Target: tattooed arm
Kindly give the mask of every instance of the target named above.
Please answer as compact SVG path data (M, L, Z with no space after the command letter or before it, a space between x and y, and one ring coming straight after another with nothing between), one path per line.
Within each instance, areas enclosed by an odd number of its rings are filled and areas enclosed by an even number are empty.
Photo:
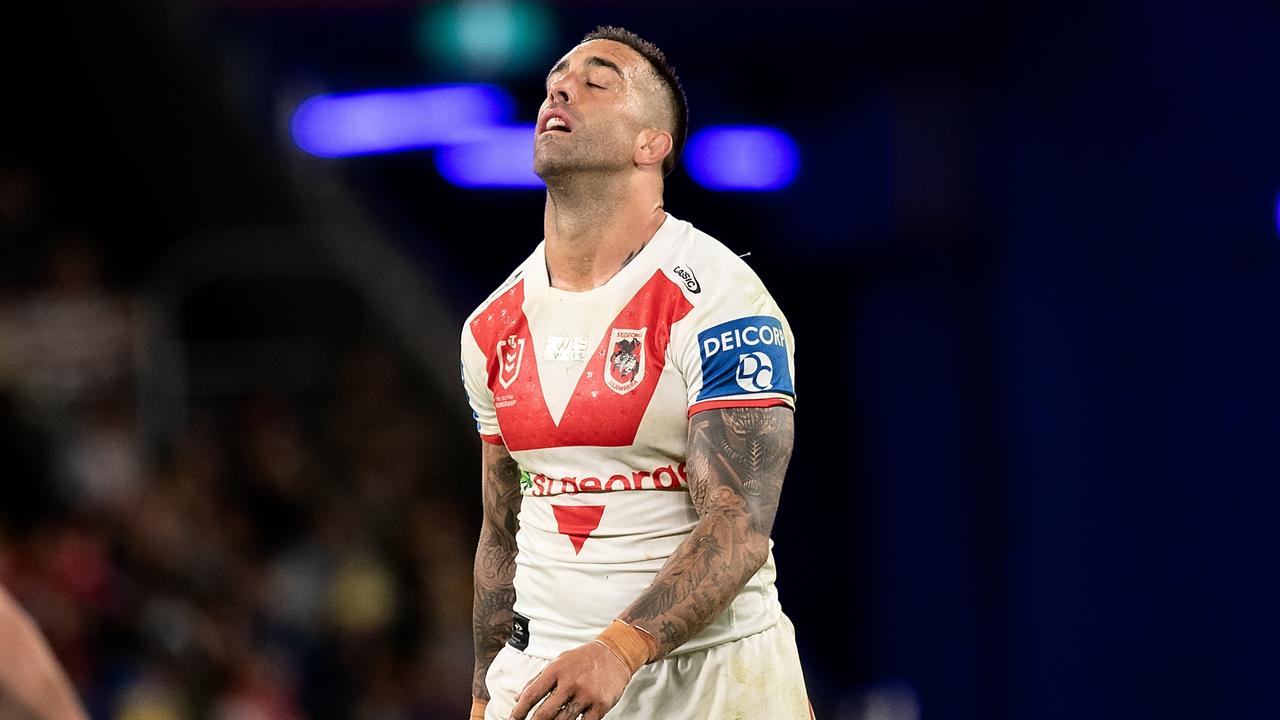
M715 620L768 557L769 536L777 509L783 479L793 445L794 424L792 409L785 407L732 408L699 412L690 419L687 466L693 502L701 518L690 535L680 544L642 594L618 618L648 633L653 639L638 639L642 633L616 622L592 642L561 654L520 692L511 718L524 720L540 700L542 704L531 720L599 720L618 702L631 677L642 664L668 654Z
M515 594L513 583L515 568L517 520L522 498L519 483L519 467L503 446L482 442L482 491L484 516L474 564L473 633L475 660L473 679L473 698L487 701L489 697L484 677L492 661L511 634Z
M646 590L618 618L650 633L658 642L658 657L665 656L705 628L728 606L744 585L767 560L770 534L778 506L782 483L793 445L794 420L791 408L779 406L764 408L731 408L699 412L690 419L687 458L691 497L701 519L690 535L681 543Z

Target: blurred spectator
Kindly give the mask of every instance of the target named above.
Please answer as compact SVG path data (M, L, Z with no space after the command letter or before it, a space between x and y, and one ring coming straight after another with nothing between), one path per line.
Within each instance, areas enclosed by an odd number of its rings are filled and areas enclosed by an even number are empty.
M57 478L64 496L87 507L128 505L137 489L142 468L130 397L133 367L133 308L129 295L109 289L102 274L98 251L89 233L65 233L52 240L45 257L42 281L24 294L5 297L0 305L0 384L9 386L29 412L39 417L53 436L60 451L54 458Z
M11 299L0 310L0 347L5 348L0 359L0 371L39 409L53 414L107 394L127 379L132 366L131 315L128 298L106 288L97 251L91 236L73 231L57 237L45 255L43 281L23 297Z
M0 575L23 599L99 715L130 720L183 717L217 720L292 720L302 717L400 719L463 716L469 678L470 530L446 484L433 482L457 465L430 407L411 387L395 355L372 341L356 344L342 364L331 396L310 399L266 391L221 399L193 409L189 419L155 455L145 455L135 428L131 299L104 279L91 233L62 236L50 244L41 282L5 294L0 312L0 426L17 483L3 483L4 510L0 513Z
M57 231L45 208L67 205L49 197L36 169L0 161L0 447L7 465L0 491L0 579L30 611L29 629L39 625L95 716L127 720L299 720L303 718L411 719L464 716L469 678L470 528L450 490L458 459L438 418L442 413L414 387L396 354L375 341L354 339L327 391L310 397L271 389L195 400L184 426L171 428L165 447L145 448L139 435L136 387L140 309L137 291L107 277L102 230L92 223ZM0 694L0 720L27 713ZM0 652L0 672L15 666Z

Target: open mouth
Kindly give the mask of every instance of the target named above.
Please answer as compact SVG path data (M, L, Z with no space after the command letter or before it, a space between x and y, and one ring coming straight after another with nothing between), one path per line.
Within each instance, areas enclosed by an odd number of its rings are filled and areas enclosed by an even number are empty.
M543 129L543 132L549 132L554 131L567 133L571 131L564 119L556 116L551 116L546 122Z

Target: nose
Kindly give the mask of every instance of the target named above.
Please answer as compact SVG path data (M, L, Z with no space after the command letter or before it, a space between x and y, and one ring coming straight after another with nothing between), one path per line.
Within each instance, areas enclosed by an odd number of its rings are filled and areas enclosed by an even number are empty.
M562 105L571 104L573 100L573 90L567 73L563 73L549 83L547 87L547 96L549 103Z

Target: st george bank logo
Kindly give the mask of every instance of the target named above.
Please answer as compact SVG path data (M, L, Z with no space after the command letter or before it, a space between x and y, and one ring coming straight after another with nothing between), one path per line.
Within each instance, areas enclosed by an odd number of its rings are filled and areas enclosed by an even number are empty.
M795 396L790 370L786 334L780 319L768 316L750 316L720 324L700 333L698 337L703 374L703 385L698 397L699 401L746 393L776 392Z

